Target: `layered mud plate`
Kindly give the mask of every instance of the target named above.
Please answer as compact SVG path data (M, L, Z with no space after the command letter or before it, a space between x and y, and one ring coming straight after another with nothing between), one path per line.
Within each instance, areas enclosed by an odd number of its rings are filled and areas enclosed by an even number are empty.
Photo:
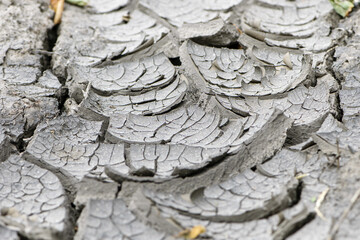
M2 0L0 6L0 239L92 240L123 239L217 239L281 240L285 239L354 240L360 237L360 129L360 13L357 5L347 18L341 20L327 0L312 1L308 0L185 0L181 1L149 0L89 0L85 8L66 3L61 23L53 26L54 13L46 0Z

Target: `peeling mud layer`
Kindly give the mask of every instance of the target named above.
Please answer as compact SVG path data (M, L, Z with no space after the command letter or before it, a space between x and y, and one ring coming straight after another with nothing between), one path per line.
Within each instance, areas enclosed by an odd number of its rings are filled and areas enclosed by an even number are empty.
M345 20L338 17L327 0L197 0L175 1L153 0L90 0L87 6L80 7L66 3L61 23L55 27L52 22L53 14L45 0L2 0L0 7L0 239L58 240L63 239L89 240L120 239L185 239L187 231L199 225L206 230L195 239L304 240L350 240L359 239L360 213L360 12L358 5Z

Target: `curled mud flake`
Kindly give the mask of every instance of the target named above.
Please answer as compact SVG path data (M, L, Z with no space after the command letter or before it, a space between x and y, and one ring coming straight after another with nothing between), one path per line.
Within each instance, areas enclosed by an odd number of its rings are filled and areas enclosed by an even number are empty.
M214 221L243 222L261 218L268 215L272 208L276 209L291 205L293 194L296 188L297 184L291 176L285 177L281 177L269 178L249 170L237 175L222 183L204 188L197 189L190 193L190 200L185 200L180 195L172 194L164 194L159 191L155 192L147 191L145 192L148 197L158 204L162 206L178 210L182 214L198 219Z
M142 57L152 55L156 49L163 47L155 44L163 39L168 34L168 29L156 22L155 19L136 10L131 13L131 18L126 22L123 21L123 17L129 11L115 9L112 11L101 14L90 14L83 10L69 5L64 14L62 26L59 32L60 36L54 49L54 54L52 58L54 72L59 76L65 77L65 68L69 67L77 69L83 67L91 68L99 65L105 62L107 63L115 59L121 61L126 57L132 58L131 54L138 52ZM113 7L113 1L107 1L107 6ZM92 3L88 3L87 9L91 9ZM99 1L99 8L105 5ZM98 0L93 2L98 5ZM165 45L169 42L165 39ZM151 48L154 50L147 51ZM77 31L73 31L74 27ZM97 29L95 33L93 29Z
M278 95L295 88L300 84L305 81L310 72L310 60L309 56L296 53L291 53L287 52L283 57L281 53L268 47L262 48L253 45L251 55L243 50L213 48L200 45L190 41L187 44L188 52L206 85L217 95L223 95L231 97L236 97L241 96L245 97L260 96L273 96ZM256 60L250 56L255 55ZM289 66L285 68L281 66Z
M31 239L50 238L55 235L65 237L69 232L69 213L67 207L67 199L62 185L57 177L52 173L35 165L25 161L16 155L11 155L8 159L0 164L0 174L2 177L2 187L0 191L0 203L2 215L0 221L8 226L13 228L20 232L22 236L25 236Z
M174 110L158 116L143 116L131 114L127 115L116 115L110 118L110 123L109 128L106 134L106 139L112 142L119 142L123 141L131 143L159 143L163 142L175 144L181 144L189 146L195 146L211 148L225 148L231 145L234 141L240 137L243 131L243 124L242 120L227 122L226 127L221 125L221 118L220 114L207 112L199 107L194 105L187 107L180 107Z
M87 204L78 221L78 231L75 236L76 240L93 238L98 239L123 239L127 238L132 239L142 239L146 238L163 240L172 238L165 233L156 230L144 224L129 210L124 201L120 199L110 200L95 200L91 199Z
M176 27L180 27L184 24L189 23L195 23L208 22L219 17L221 17L225 19L229 17L229 14L225 12L232 7L242 2L242 0L232 0L225 3L220 1L206 0L197 0L193 1L189 0L178 2L169 2L165 0L156 1L158 0L141 0L140 3L142 5L146 8L151 10L161 17L165 19L172 25Z

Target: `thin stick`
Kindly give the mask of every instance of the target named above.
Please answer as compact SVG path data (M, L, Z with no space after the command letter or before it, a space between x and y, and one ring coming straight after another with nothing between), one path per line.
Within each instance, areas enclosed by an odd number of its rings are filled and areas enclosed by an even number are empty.
M344 211L343 213L336 224L335 224L328 237L328 240L333 240L339 229L342 223L346 218L349 213L355 204L360 195L360 189L358 189L355 193L351 199L350 204Z
M59 0L57 4L56 11L54 19L54 24L59 24L61 20L62 15L64 7L64 1L66 0Z
M321 205L325 198L329 190L329 188L326 188L318 197L316 202L315 211L320 218L321 218L325 221L327 221L326 217L324 216L320 210Z

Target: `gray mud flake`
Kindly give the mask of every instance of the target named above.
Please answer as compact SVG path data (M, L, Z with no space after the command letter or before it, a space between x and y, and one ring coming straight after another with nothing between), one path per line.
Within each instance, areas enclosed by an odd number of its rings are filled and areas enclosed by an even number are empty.
M136 239L172 239L163 232L156 231L138 220L134 214L128 209L124 201L120 199L114 200L89 200L78 221L79 229L75 237L76 240L89 239Z
M158 204L172 208L198 219L217 221L240 222L248 221L260 218L269 214L270 209L284 208L291 205L295 198L295 193L298 183L294 178L284 176L277 178L269 178L249 170L232 177L228 180L217 185L212 185L208 187L195 190L190 195L190 201L185 200L179 195L164 194L159 191L157 192L146 191L145 194Z
M98 14L110 12L118 10L123 7L127 5L128 1L129 0L118 0L114 1L110 0L90 0L87 6L88 7L90 12L94 13L98 13Z
M86 204L88 200L93 199L115 199L117 195L119 190L119 186L117 183L113 182L106 182L100 181L91 177L85 177L80 181L78 189L74 203L78 209L82 209Z
M118 93L108 96L104 96L96 93L96 91L91 87L81 106L85 108L107 117L118 114L124 114L131 113L141 115L159 114L169 110L181 102L184 97L188 87L187 80L182 75L176 77L167 85L160 89L150 89L144 92L137 92L132 95Z
M106 60L110 60L114 57L124 56L146 48L157 42L167 34L168 30L153 19L137 10L131 13L130 20L126 23L122 21L122 16L129 14L125 11L119 11L101 14L86 14L84 10L69 6L62 19L62 26L60 30L60 34L54 49L56 53L52 59L53 65L53 71L60 76L65 76L66 67L70 65L73 66L84 66L91 67L99 64ZM72 30L76 28L76 33Z
M26 236L32 239L37 239L41 236L46 238L50 238L56 234L61 237L65 235L68 230L68 220L67 199L63 188L58 178L53 173L25 161L16 155L11 155L8 159L0 164L1 183L0 198L0 205L2 209L3 215L0 220L7 225L12 226Z
M32 67L19 67L15 66L13 67L8 67L4 69L4 80L10 84L23 85L28 85L34 83L40 77L41 73L40 69Z
M332 12L332 7L328 1L323 0L307 4L301 4L297 2L289 2L283 3L266 1L265 5L260 1L250 6L246 10L243 16L242 29L248 34L257 38L262 38L267 44L288 48L298 48L315 52L324 51L333 46L335 37L331 35L331 23L327 22L325 16Z
M291 129L290 136L296 142L306 139L310 134L319 129L324 119L332 110L334 106L331 104L329 91L328 90L328 85L324 83L321 83L316 86L307 88L305 86L301 85L290 91L282 97L274 98L252 97L247 97L241 98L220 96L216 96L216 98L222 106L242 116L248 116L252 115L261 116L266 116L272 112L274 108L276 108L284 112L286 116L294 120L294 124Z
M222 130L220 126L221 124L220 120L221 118L219 114L208 113L196 106L191 106L186 108L182 107L162 115L156 116L139 116L130 114L125 116L124 115L114 116L110 118L109 128L106 134L106 139L112 142L116 142L123 141L133 143L158 143L165 142L182 144L192 146L198 146L218 148L225 147L230 144L242 134L242 127L243 123L241 120L237 122L229 122L228 126L233 126L233 129Z
M0 21L0 27L1 31L0 38L0 64L2 65L3 61L9 65L27 65L35 67L41 66L40 61L40 57L33 54L29 54L30 49L33 50L42 49L47 35L47 29L52 27L52 22L48 15L52 13L47 9L42 10L39 2L34 2L23 4L16 2L12 2L11 6L7 6L4 1L3 3L0 7L0 14L2 17ZM17 20L21 15L21 21Z
M254 59L247 55L244 50L240 50L221 48L213 48L199 45L191 41L187 43L188 52L192 59L195 66L199 70L200 74L212 91L217 95L236 96L260 96L280 94L292 89L304 81L309 73L310 63L309 56L295 53L291 53L290 57L293 65L291 69L287 67L283 59L284 54L275 51L267 48L261 50L255 46L251 49L256 58ZM268 63L267 65L262 62Z
M144 58L138 61L130 62L114 65L106 66L102 68L92 68L86 76L87 80L92 83L92 87L104 94L115 93L128 93L140 91L152 88L158 88L168 84L173 80L175 73L175 68L167 58L162 54L152 57Z
M323 156L314 155L309 158L305 154L284 149L265 163L258 166L255 172L249 169L240 174L235 175L223 182L193 191L188 194L164 193L147 189L145 191L145 195L155 202L162 216L169 221L174 218L184 228L190 228L196 225L203 225L206 229L205 236L217 239L282 239L298 229L299 225L313 218L315 204L311 199L321 193L329 186L334 186L336 179L336 171L332 171L328 174L324 174L324 170L327 166L327 159ZM302 181L302 191L301 196L296 196L295 192L283 190L287 199L300 200L296 205L285 207L279 201L275 195L268 192L277 191L275 185L281 188L286 186L284 182L297 182L294 177L299 174L304 174ZM257 219L259 212L254 215L244 213L242 217L234 215L240 211L235 208L246 210L259 207L263 202L270 205L266 208L258 208L267 211L277 209L282 214L275 214L264 219ZM320 227L319 231L323 234L329 230L330 223L317 217L308 224L311 226L316 225ZM229 213L224 223L225 217L219 214ZM238 203L239 197L243 194L244 198ZM301 239L296 237L296 232L293 239ZM227 204L232 206L226 209ZM306 232L307 224L304 228ZM270 204L275 202L278 204ZM265 200L267 198L272 200Z
M238 31L235 26L224 22L221 18L215 19L205 23L184 24L179 30L179 35L181 40L190 39L198 43L215 46L227 46L231 44L236 42L240 35Z
M124 149L123 145L103 144L79 144L79 145L63 143L55 143L50 145L40 141L43 140L39 138L36 142L32 143L26 151L24 157L32 160L33 161L38 161L52 169L55 169L65 175L73 178L79 181L86 175L90 175L94 177L105 178L104 174L103 174L105 166L110 166L116 169L121 169L118 171L126 172L128 168L125 164L124 153Z
M360 122L360 117L355 117L350 119L343 124L335 120L333 116L329 115L324 122L322 126L313 136L314 141L318 144L320 149L325 153L338 155L341 150L341 154L350 156L360 151L360 145L358 140L357 140L360 136L359 126Z
M58 101L54 98L41 97L33 99L24 98L12 96L5 96L0 98L1 105L0 106L0 122L5 132L13 141L17 141L24 133L26 131L35 127L40 121L54 117L59 113L58 105Z
M340 101L341 106L343 110L344 115L343 117L345 121L352 118L352 117L356 117L360 115L360 109L359 98L360 88L354 88L350 89L344 89L339 91Z
M127 148L126 162L129 168L129 173L119 172L113 166L108 166L107 172L109 177L117 181L129 180L138 181L164 181L169 180L175 177L184 177L205 167L210 164L215 163L224 157L228 149L229 148L215 149L198 147L194 147L182 145L165 144L130 144L129 150Z
M162 216L171 223L172 217L176 219L178 224L185 229L189 229L195 226L201 225L206 228L206 232L200 236L208 237L219 240L236 240L240 239L249 240L257 239L262 240L269 240L273 239L271 233L278 221L274 221L266 219L255 220L241 223L223 222L216 222L205 220L201 220L180 214L177 212L175 210L158 206Z
M108 165L118 169L128 169L125 165L124 152L124 145L118 145L98 143L100 137L102 133L103 122L90 121L72 116L62 116L47 123L43 123L38 126L33 137L28 146L24 154L25 158L43 165L49 168L60 172L76 181L81 180L84 176L89 174L98 177L102 177L104 167Z
M35 142L37 138L42 138L45 142L62 144L65 143L69 144L70 143L78 144L81 143L96 143L101 135L102 134L103 122L99 121L92 121L84 119L80 117L74 116L65 116L63 115L48 121L45 121L38 125L35 131L33 139Z
M342 83L343 89L347 89L358 88L360 87L360 79L359 74L360 70L356 56L358 56L360 52L359 38L358 34L360 31L358 28L353 37L348 40L346 46L340 46L335 49L334 58L335 56L336 60L333 64L333 68L337 78L345 80ZM357 26L356 17L352 21L345 23L350 26Z
M169 110L173 107L181 102L188 88L188 80L182 75L176 75L174 67L169 60L164 54L158 54L153 56L111 65L91 68L75 68L71 69L72 80L69 83L71 96L83 102L81 103L80 108L84 108L108 117L115 114L123 114L130 113L143 115L158 114ZM86 90L85 89L88 84L90 84Z
M218 17L229 17L223 12L242 2L242 0L235 0L223 2L214 0L197 0L193 1L189 0L179 2L177 1L170 2L162 0L161 1L153 0L141 0L140 3L145 7L155 12L156 14L165 19L171 24L177 27L181 26L185 23L194 23L207 22L214 19Z

